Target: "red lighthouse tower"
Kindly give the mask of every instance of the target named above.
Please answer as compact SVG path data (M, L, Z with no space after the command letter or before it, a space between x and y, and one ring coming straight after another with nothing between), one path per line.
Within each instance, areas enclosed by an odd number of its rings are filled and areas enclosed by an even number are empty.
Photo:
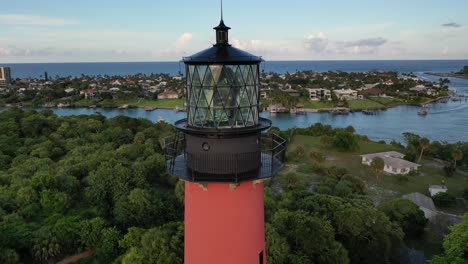
M275 175L283 166L286 145L284 140L276 135L266 136L261 133L271 126L271 121L259 116L259 66L263 59L233 47L228 42L228 29L221 18L220 24L216 27L216 44L205 50L183 59L186 69L187 118L180 120L175 123L178 132L165 142L165 151L168 158L167 171L185 182L185 264L262 264L266 263L264 225L264 202L263 181Z

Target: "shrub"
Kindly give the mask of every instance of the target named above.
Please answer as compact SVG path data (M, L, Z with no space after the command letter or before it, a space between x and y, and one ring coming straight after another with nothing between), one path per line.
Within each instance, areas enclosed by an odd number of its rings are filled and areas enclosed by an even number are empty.
M445 166L444 167L444 171L447 177L449 177L453 176L456 170L456 168L453 162L451 162L451 163Z
M432 197L432 198L434 202L437 206L446 207L450 207L454 205L455 205L456 199L452 194L445 192L440 192Z
M290 163L298 163L300 159L295 153L291 152L290 152L286 154L286 161Z
M310 163L306 164L302 164L298 166L297 172L306 173L318 173L323 172L323 168L317 164L313 163Z
M325 161L326 157L323 153L317 152L311 152L310 154L310 158L314 160L315 161L320 163Z
M401 184L406 183L410 180L409 179L406 175L396 175L395 178L397 182L397 183Z

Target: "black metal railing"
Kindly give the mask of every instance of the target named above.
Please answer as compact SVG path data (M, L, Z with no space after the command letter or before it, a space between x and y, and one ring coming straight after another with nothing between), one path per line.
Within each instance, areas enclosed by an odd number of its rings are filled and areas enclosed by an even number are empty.
M192 154L185 151L186 142L184 133L178 131L177 133L170 137L164 139L163 145L164 153L166 157L166 169L167 173L188 181L211 182L239 182L258 178L258 179L271 177L278 173L284 165L286 149L286 141L277 135L273 134L262 134L260 138L260 152L232 153L219 153L213 154L207 153L199 154ZM222 170L218 165L223 163Z

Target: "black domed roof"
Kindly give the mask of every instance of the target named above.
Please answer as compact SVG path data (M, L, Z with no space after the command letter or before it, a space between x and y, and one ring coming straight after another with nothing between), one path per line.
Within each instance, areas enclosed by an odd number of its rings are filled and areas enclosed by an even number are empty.
M191 56L183 58L183 62L187 64L198 64L217 63L228 64L232 63L245 64L255 64L259 63L263 61L260 57L231 46L228 42L228 32L230 28L224 24L223 18L221 19L220 24L214 28L216 31L216 44L212 47L197 53Z
M243 63L252 64L259 63L263 61L260 57L249 53L229 45L215 45L212 47L197 53L191 56L183 58L184 63L189 64L217 63L227 64L228 63Z

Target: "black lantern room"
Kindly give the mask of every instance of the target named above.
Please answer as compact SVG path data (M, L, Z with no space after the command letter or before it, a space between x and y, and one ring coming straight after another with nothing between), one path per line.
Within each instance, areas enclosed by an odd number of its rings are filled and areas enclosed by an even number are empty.
M271 125L271 120L259 117L260 101L259 93L260 82L259 69L261 58L231 46L228 41L228 33L229 29L221 18L220 24L214 28L216 32L216 43L212 47L188 57L183 58L186 68L187 118L178 121L174 124L179 132L172 138L165 141L165 150L169 160L167 166L168 172L184 180L203 182L237 182L272 177L283 165L285 146L285 141L279 137L274 135L267 137L262 135L261 131L268 129Z

